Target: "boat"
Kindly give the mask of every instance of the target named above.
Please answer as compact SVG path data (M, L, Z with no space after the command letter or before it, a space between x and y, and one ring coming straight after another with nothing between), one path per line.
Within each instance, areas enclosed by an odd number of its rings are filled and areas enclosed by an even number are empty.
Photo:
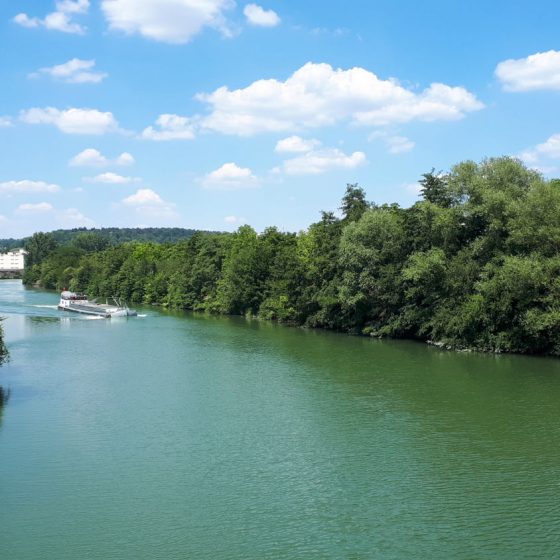
M97 316L105 318L137 316L137 312L121 302L117 298L113 298L114 304L107 303L103 304L93 301L89 301L86 295L66 290L62 291L60 301L58 305L58 309L83 314Z

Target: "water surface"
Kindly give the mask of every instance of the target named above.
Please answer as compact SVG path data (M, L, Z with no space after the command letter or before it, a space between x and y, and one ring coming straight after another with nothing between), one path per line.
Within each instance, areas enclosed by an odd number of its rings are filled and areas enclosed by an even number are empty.
M143 559L467 559L560 558L560 361L553 359L449 353L410 342L390 342L281 327L262 322L143 310L145 317L105 320L66 315L56 310L57 294L24 289L19 281L0 281L0 308L12 360L0 369L0 384L12 390L0 421L0 506L2 557L10 560Z

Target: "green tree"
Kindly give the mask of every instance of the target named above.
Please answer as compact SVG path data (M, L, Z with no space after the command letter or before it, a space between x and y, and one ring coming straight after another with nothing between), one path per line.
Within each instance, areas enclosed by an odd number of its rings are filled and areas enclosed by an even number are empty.
M46 258L56 249L58 245L52 234L40 232L37 232L27 239L24 245L24 249L27 251L26 260L26 267L31 267L42 262Z
M434 167L430 172L422 174L422 179L418 182L421 186L421 194L424 200L441 207L446 208L450 207L454 202L453 197L449 191L447 177L440 172L436 174Z
M345 193L343 197L340 209L342 212L345 221L358 221L360 218L370 206L366 199L366 195L364 189L357 184L347 184Z
M96 252L104 250L109 246L109 242L107 238L100 234L95 232L84 232L76 235L71 241L71 245L88 253Z

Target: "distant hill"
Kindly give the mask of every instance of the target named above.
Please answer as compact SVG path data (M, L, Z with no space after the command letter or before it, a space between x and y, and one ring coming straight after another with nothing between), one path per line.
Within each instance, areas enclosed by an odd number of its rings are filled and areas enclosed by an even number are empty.
M61 229L50 232L53 236L59 245L69 245L76 236L83 233L96 233L107 239L111 245L116 245L131 241L150 241L160 243L172 243L192 237L198 231L193 229L175 228L122 228L110 227L108 228L77 228L66 230ZM0 251L4 251L23 246L27 238L18 239L10 238L0 239Z

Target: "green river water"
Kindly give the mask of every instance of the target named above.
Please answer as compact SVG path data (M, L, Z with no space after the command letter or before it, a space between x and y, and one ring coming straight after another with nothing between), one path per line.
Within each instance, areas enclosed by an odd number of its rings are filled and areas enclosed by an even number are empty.
M450 353L412 342L382 341L277 326L263 322L146 310L138 318L107 320L65 315L56 310L57 294L27 290L17 281L0 281L0 311L12 360L0 369L0 385L11 389L11 396L0 417L0 558L8 560L163 559L483 559L560 558L560 359Z

